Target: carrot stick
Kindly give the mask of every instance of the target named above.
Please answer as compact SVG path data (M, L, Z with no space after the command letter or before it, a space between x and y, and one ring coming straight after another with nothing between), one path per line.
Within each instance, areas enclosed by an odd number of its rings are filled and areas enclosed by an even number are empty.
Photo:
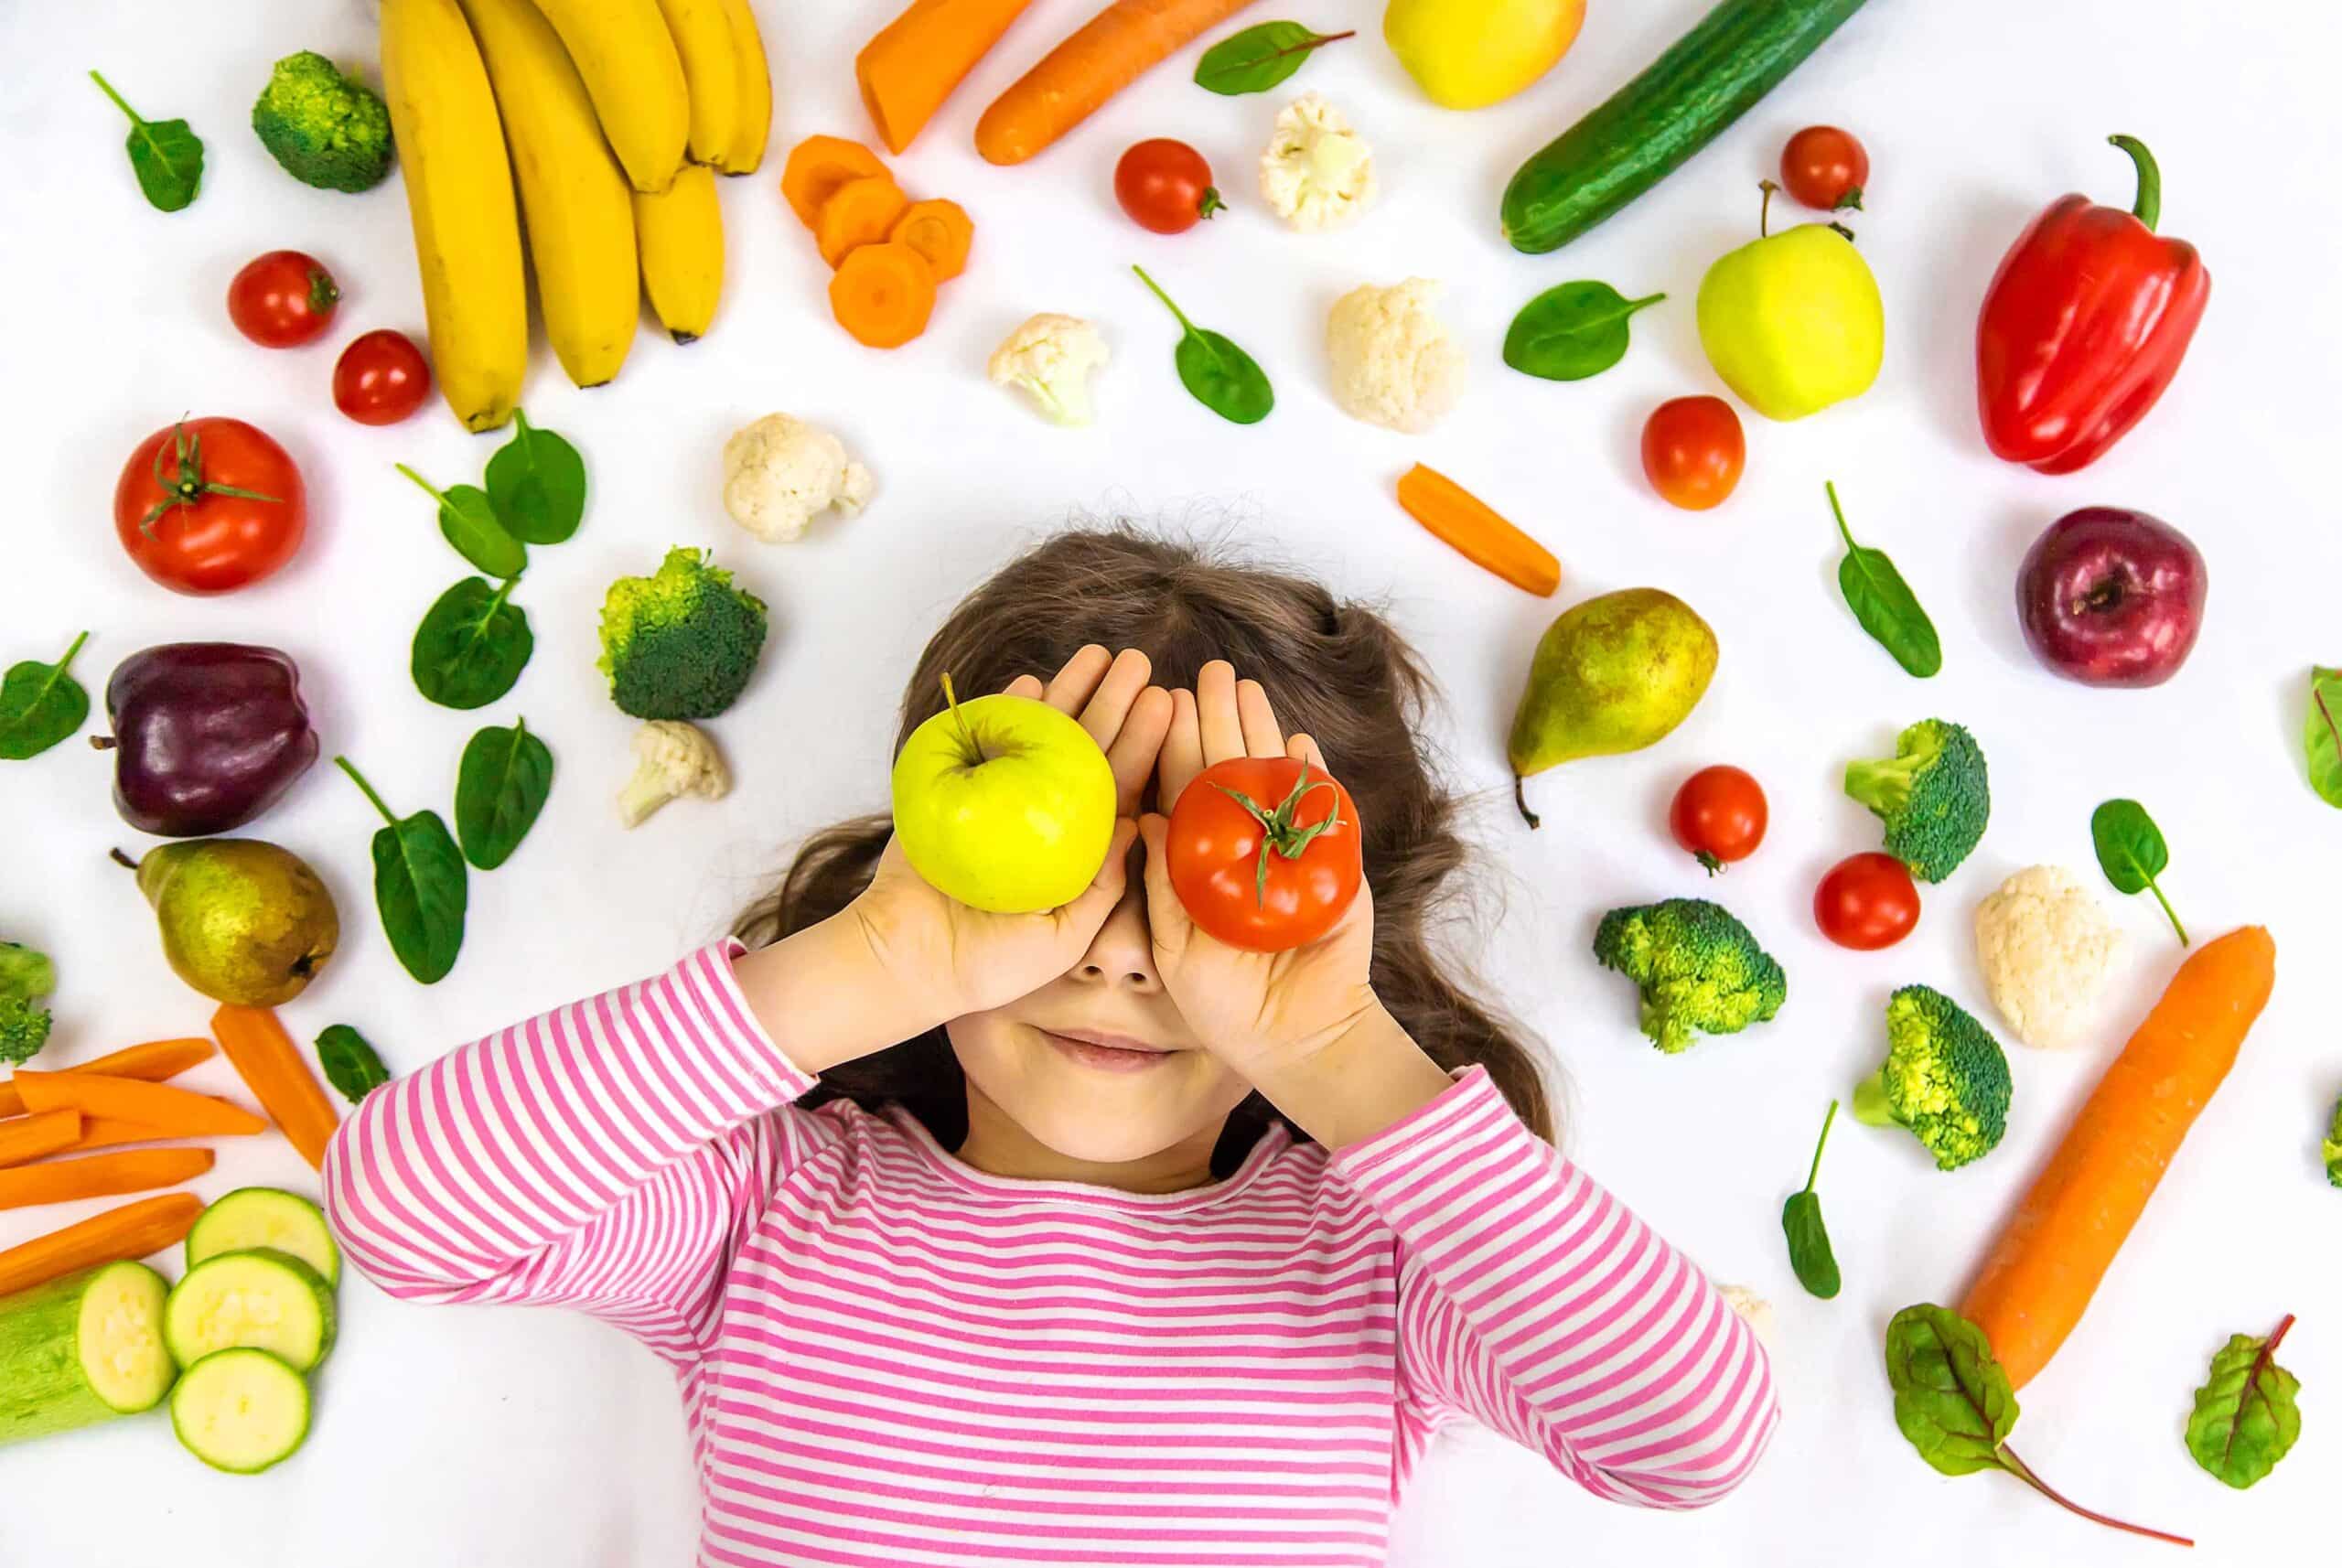
M15 1165L70 1147L81 1133L83 1119L80 1112L68 1109L36 1114L0 1123L0 1166Z
M180 1135L144 1124L103 1116L82 1116L81 1135L71 1144L58 1153L75 1154L120 1145L154 1143Z
M215 1051L209 1039L191 1037L137 1044L81 1064L55 1070L70 1072L90 1072L162 1082L209 1058ZM0 1117L22 1114L26 1106L11 1083L0 1082Z
M891 229L886 238L909 245L927 260L934 281L940 284L962 274L972 242L973 222L958 202L941 199L929 199L910 203Z
M855 76L865 104L883 142L892 153L902 153L952 91L1028 6L1031 0L916 0L868 42L855 59Z
M213 1152L206 1148L166 1148L55 1161L0 1171L0 1209L135 1192L174 1186L208 1172L214 1163Z
M2021 1388L2047 1364L2077 1324L2197 1117L2228 1074L2247 1033L2270 996L2274 978L2274 944L2266 929L2248 926L2199 949L2181 965L2155 1006L2107 1071L1999 1237L1961 1309L1983 1330L2014 1388Z
M975 131L975 147L987 161L999 165L1019 164L1047 148L1151 67L1248 5L1251 0L1114 0L1087 24L1065 39L1001 95L983 113Z
M223 1101L164 1085L93 1074L38 1071L19 1069L14 1080L30 1109L37 1111L70 1109L89 1114L140 1122L155 1129L157 1137L247 1133L263 1130L267 1123L242 1108Z
M1551 596L1560 583L1559 563L1543 546L1446 477L1419 463L1399 479L1397 498L1404 510L1430 532L1479 566L1539 596Z
M929 322L935 298L935 281L923 255L899 241L862 246L851 252L832 279L829 291L834 318L849 334L866 346L891 349L917 338Z
M321 1167L326 1147L339 1125L339 1115L275 1015L269 1009L224 1005L213 1016L212 1028L229 1059L251 1091L311 1166Z
M886 167L873 152L859 143L824 134L810 135L792 148L785 163L780 183L783 196L800 222L810 230L817 224L822 207L842 185L854 178L888 176Z
M823 260L835 268L857 247L884 242L909 203L891 177L882 175L851 179L837 187L822 207L814 229L817 245Z
M175 1193L123 1205L0 1252L0 1297L100 1263L143 1258L181 1241L205 1207L193 1194Z

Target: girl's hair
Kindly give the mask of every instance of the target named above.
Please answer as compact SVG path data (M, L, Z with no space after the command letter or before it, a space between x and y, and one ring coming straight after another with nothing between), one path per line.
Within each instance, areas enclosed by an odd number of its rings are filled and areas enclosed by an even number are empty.
M1011 562L962 602L931 638L906 689L897 745L942 707L940 678L948 671L961 692L995 692L1028 671L1046 679L1084 644L1140 649L1151 657L1155 684L1191 687L1202 664L1221 657L1263 685L1286 731L1311 735L1356 801L1375 922L1371 979L1380 1000L1443 1069L1479 1063L1523 1121L1550 1140L1551 1112L1533 1055L1516 1026L1477 997L1434 957L1429 928L1468 851L1455 829L1456 800L1441 787L1416 733L1434 690L1415 654L1381 616L1301 576L1237 563L1200 544L1170 542L1123 526L1062 532ZM867 884L892 830L881 813L837 823L804 842L778 889L743 913L734 930L751 946L768 943L841 911ZM871 1109L897 1102L951 1147L965 1134L965 1079L940 1028L828 1071L809 1103L844 1097ZM1277 1114L1256 1094L1231 1114L1213 1163L1223 1172L1240 1158Z

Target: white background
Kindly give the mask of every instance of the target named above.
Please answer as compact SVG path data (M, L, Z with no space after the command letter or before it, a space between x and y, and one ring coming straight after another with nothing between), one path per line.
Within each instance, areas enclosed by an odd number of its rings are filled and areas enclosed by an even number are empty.
M1378 39L1374 7L1305 0L1248 13L1364 27L1276 94L1225 101L1189 85L1189 50L1033 165L991 169L968 146L981 106L1092 5L1039 0L897 169L976 215L977 254L922 340L889 356L856 348L827 318L820 262L764 175L726 183L728 295L711 337L682 349L646 330L614 386L574 392L540 345L526 403L586 453L594 496L579 539L541 555L521 592L538 651L513 697L471 715L425 704L406 679L406 640L430 599L463 574L394 459L446 482L472 478L494 443L464 435L441 407L385 431L340 419L326 391L337 345L362 328L424 325L399 183L352 198L293 183L245 129L272 59L300 46L372 64L370 5L79 2L0 7L8 553L0 578L0 660L48 657L87 626L86 684L145 645L193 637L267 641L300 660L318 726L402 811L448 806L457 751L475 726L525 714L560 759L549 812L508 868L474 879L468 944L452 978L421 990L392 963L370 908L366 802L322 764L254 831L309 857L340 899L343 951L286 1018L300 1038L353 1021L403 1070L515 1016L642 974L718 931L813 826L882 803L893 707L919 643L951 603L1011 553L1081 510L1200 530L1387 602L1446 687L1439 734L1488 853L1489 912L1462 947L1550 1044L1570 1090L1566 1146L1716 1275L1774 1299L1787 1423L1756 1478L1712 1512L1671 1519L1599 1505L1491 1437L1445 1442L1404 1502L1394 1560L1405 1564L2160 1563L2172 1552L2071 1520L2003 1477L1941 1480L1895 1434L1876 1345L1896 1307L1956 1295L1994 1227L2178 956L2151 904L2107 896L2135 945L2093 1046L2062 1058L2011 1047L2018 1089L2007 1144L1981 1166L1940 1176L1909 1137L1842 1126L1821 1186L1848 1286L1832 1304L1804 1298L1789 1275L1775 1215L1801 1176L1821 1110L1876 1058L1885 993L1922 979L1984 1009L1967 931L1974 901L2027 863L2090 866L2088 813L2108 795L2141 796L2173 843L2170 896L2200 933L2263 920L2282 950L2278 995L2063 1355L2026 1392L2018 1451L2077 1498L2203 1538L2205 1562L2272 1561L2322 1535L2342 1454L2342 1198L2317 1174L2315 1135L2342 1080L2329 978L2342 887L2342 820L2306 789L2299 754L2305 667L2342 660L2333 467L2337 25L2315 7L2125 0L1879 0L1713 150L1561 256L1518 256L1497 235L1496 197L1515 165L1688 27L1703 0L1598 1L1576 49L1520 100L1467 116L1425 104ZM0 1563L632 1567L686 1560L696 1500L669 1378L618 1334L563 1313L402 1307L352 1278L308 1446L262 1478L215 1476L177 1449L159 1415L0 1454ZM2032 212L2068 188L2127 205L2133 182L2111 131L2143 134L2163 158L2165 231L2198 242L2218 285L2184 374L2142 430L2083 475L2048 479L1991 459L1971 413L1973 316L1994 261ZM1789 131L1819 119L1855 127L1874 156L1871 210L1855 223L1888 303L1886 371L1863 401L1791 427L1750 418L1748 478L1722 511L1684 515L1651 498L1634 456L1641 418L1663 396L1712 390L1689 306L1707 263L1754 234L1756 186ZM0 930L53 951L64 980L53 1062L199 1028L209 1009L167 972L136 890L103 853L143 844L112 812L105 760L77 741L0 771ZM592 668L601 588L677 542L711 546L772 605L776 633L748 695L715 725L740 787L625 834L612 814L631 736ZM1696 764L1729 758L1764 779L1775 818L1763 853L1716 886L1790 970L1791 1004L1771 1026L1662 1059L1634 1033L1631 991L1585 954L1606 907L1706 887L1662 830L1668 794ZM1563 604L1638 583L1682 594L1720 632L1722 670L1693 718L1652 753L1570 767L1531 786L1547 827L1531 837L1510 814L1500 741L1531 644ZM2180 677L2146 693L2093 693L2036 668L2017 636L2010 585L2025 544L2063 510L2094 501L2144 506L2190 532L2211 564L2210 623ZM231 599L176 597L126 564L107 516L116 470L135 441L184 412L248 416L281 437L307 476L312 536L287 571ZM1807 916L1818 875L1877 832L1836 787L1839 767L1930 713L1968 721L1993 759L1993 831L1899 950L1864 957L1827 947ZM1348 421L1327 398L1320 323L1339 292L1413 274L1444 280L1474 379L1435 434L1406 438ZM722 514L719 448L737 424L779 408L830 424L879 476L871 511L787 548L757 545ZM2211 1350L2293 1310L2307 1426L2294 1455L2251 1496L2197 1472L2179 1434ZM1350 231L1296 236L1261 211L1251 169L1277 106L1305 86L1327 91L1378 148L1383 199ZM1503 324L1537 289L1576 276L1669 292L1617 371L1576 386L1527 380L1498 360ZM894 0L759 0L778 81L777 149L814 130L865 135L847 61ZM1391 484L1417 457L1448 471L1552 545L1567 578L1556 602L1537 603L1462 563L1396 510ZM986 351L1033 309L1094 317L1115 346L1093 429L1058 431L981 379ZM1861 636L1838 599L1823 478L1837 478L1858 532L1892 551L1941 624L1947 669L1921 688ZM247 345L220 307L235 268L276 245L325 258L348 293L329 342L288 353ZM1171 374L1172 324L1124 269L1133 260L1270 369L1280 404L1263 426L1230 427L1186 399ZM1113 157L1145 134L1184 135L1214 161L1235 211L1176 240L1137 231L1111 202ZM151 116L188 116L211 149L200 199L167 217L138 199L91 64ZM279 1141L231 1144L201 1190L314 1178ZM0 1243L77 1216L40 1209L0 1216ZM242 1096L219 1061L189 1080Z

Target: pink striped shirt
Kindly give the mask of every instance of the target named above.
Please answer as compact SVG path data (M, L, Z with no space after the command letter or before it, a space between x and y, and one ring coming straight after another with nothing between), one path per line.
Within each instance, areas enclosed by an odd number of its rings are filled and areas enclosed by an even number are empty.
M1778 1419L1767 1360L1755 1337L1690 1262L1517 1120L1479 1069L1384 1133L1334 1155L1272 1129L1226 1180L1166 1196L993 1176L958 1162L907 1114L790 1106L813 1086L756 1025L733 978L733 946L705 949L666 973L500 1031L370 1095L332 1143L325 1170L328 1206L351 1262L392 1294L410 1300L561 1305L586 1310L637 1335L677 1371L703 1482L702 1563L861 1568L1013 1563L1060 1568L1361 1568L1384 1562L1390 1506L1432 1431L1445 1419L1473 1417L1522 1443L1601 1497L1669 1509L1712 1502L1748 1474Z

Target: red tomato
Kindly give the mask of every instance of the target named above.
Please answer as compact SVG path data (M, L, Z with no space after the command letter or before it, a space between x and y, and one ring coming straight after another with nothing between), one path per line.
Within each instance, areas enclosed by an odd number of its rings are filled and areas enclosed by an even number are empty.
M305 344L324 334L333 318L341 295L330 273L312 257L297 251L281 250L265 252L246 264L232 279L226 300L231 321L247 338L263 347L283 348Z
M1338 922L1358 894L1362 876L1360 839L1355 807L1347 790L1326 774L1292 758L1232 758L1209 768L1183 790L1171 815L1167 845L1170 878L1182 904L1198 928L1227 945L1266 953L1301 947L1320 938Z
M1193 147L1174 139L1155 138L1134 144L1120 158L1113 177L1116 199L1129 216L1143 227L1164 235L1180 233L1225 209L1214 186L1209 164Z
M334 401L344 414L359 423L377 426L396 423L413 414L427 398L431 386L430 368L423 353L407 336L389 328L365 332L347 345L335 367L332 387Z
M1759 784L1750 774L1735 767L1721 765L1703 768L1691 776L1674 795L1670 815L1670 829L1676 842L1714 875L1724 865L1746 859L1763 842L1768 821L1767 802Z
M125 463L117 484L113 511L119 539L134 564L156 582L184 594L207 595L229 592L259 581L280 568L299 546L306 526L303 478L289 455L267 435L240 419L193 418L158 431L139 444Z
M1641 460L1647 478L1662 499L1683 510L1704 510L1722 503L1736 487L1745 465L1746 446L1741 422L1730 404L1719 397L1702 395L1675 398L1662 403L1648 418L1641 436Z
M1895 857L1878 851L1853 854L1832 867L1819 885L1814 900L1814 917L1822 933L1835 944L1858 950L1876 950L1898 943L1915 928L1920 914L1919 896L1907 868Z
M1823 210L1861 209L1864 188L1869 179L1869 161L1864 148L1852 134L1833 126L1812 126L1799 131L1790 138L1783 152L1780 168L1781 182L1791 197L1807 207Z

